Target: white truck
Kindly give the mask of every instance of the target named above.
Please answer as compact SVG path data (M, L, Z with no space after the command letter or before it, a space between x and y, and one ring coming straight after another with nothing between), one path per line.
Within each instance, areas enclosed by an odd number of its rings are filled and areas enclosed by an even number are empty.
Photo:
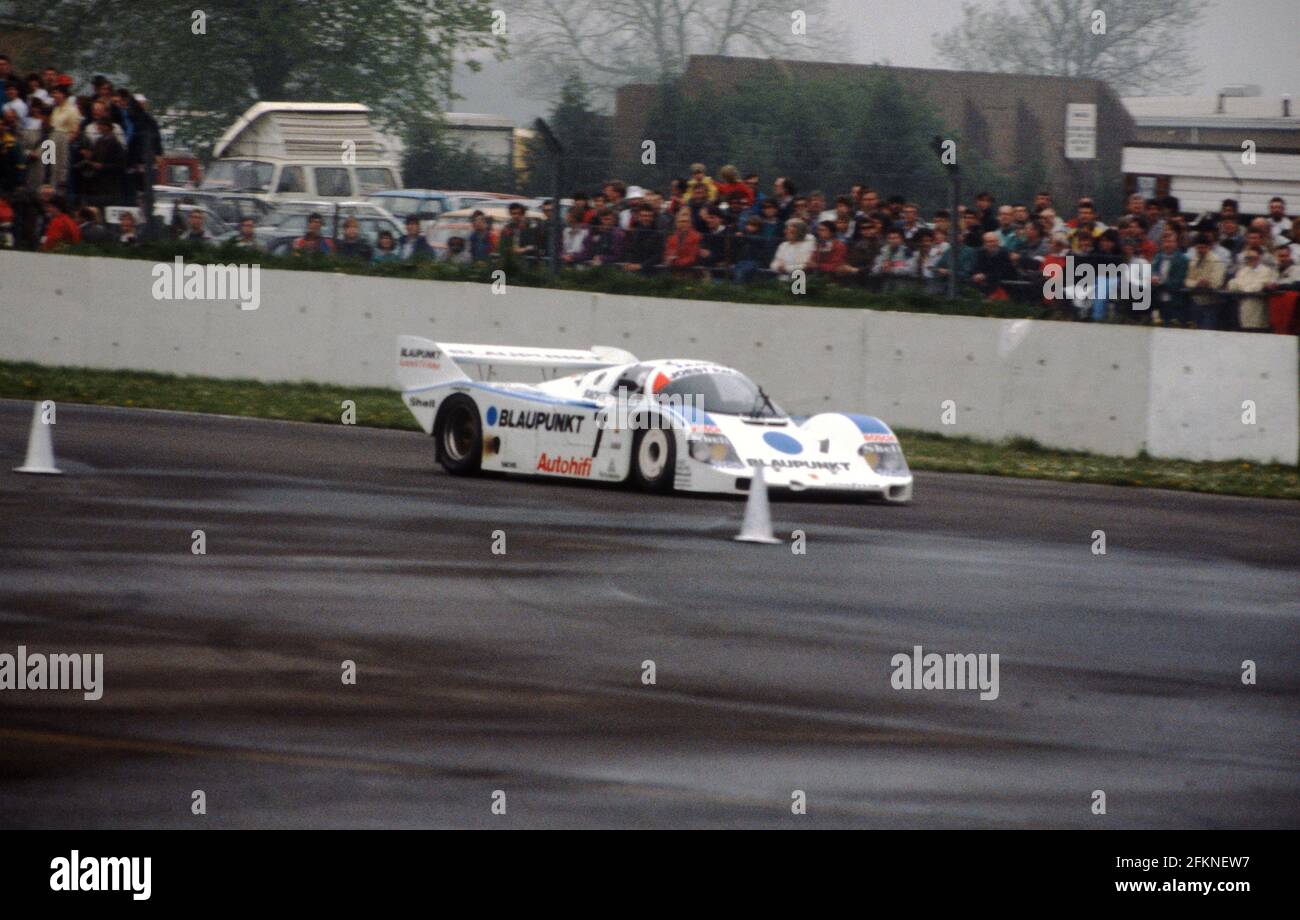
M299 199L322 200L349 200L401 188L400 169L370 121L370 108L358 103L316 103L260 102L250 107L224 134L216 145L201 186L202 191L250 193L269 202Z

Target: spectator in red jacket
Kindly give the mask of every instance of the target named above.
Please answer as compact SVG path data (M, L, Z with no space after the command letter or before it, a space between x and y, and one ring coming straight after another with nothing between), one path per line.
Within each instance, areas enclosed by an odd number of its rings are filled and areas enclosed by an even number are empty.
M847 246L837 236L837 229L834 221L826 220L818 224L816 232L817 240L808 266L811 271L829 275L837 273L847 258Z
M697 265L702 237L700 233L694 229L691 214L688 209L682 209L677 214L674 231L667 239L665 245L665 264L676 274L681 274Z
M14 228L14 212L8 201L0 195L0 249L13 248L15 241L13 232Z
M64 245L75 245L81 241L81 235L76 221L69 215L67 201L61 196L55 195L44 205L47 221L40 246L42 252L51 252Z
M754 203L755 190L742 180L738 170L734 165L728 164L719 169L719 178L717 184L718 200L730 203L734 200L742 202L742 206L737 209L736 214L748 208Z
M598 221L598 213L591 205L591 199L586 192L578 191L571 194L572 202L569 213L576 213L578 222L584 224L594 226Z

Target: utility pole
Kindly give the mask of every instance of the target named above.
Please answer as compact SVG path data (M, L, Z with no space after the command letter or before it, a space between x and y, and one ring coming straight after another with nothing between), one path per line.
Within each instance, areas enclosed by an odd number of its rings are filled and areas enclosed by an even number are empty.
M135 205L139 206L143 212L142 217L141 238L150 242L158 240L162 235L160 222L154 212L155 203L154 186L157 173L157 159L162 153L162 149L155 149L155 140L161 148L161 128L156 128L146 132L144 159L144 166L141 179L141 189Z
M942 166L948 174L950 182L949 274L947 289L948 299L957 298L958 258L962 229L958 212L961 199L961 183L960 168L957 161L955 141L947 140L940 136L935 136L932 142L932 146ZM945 162L945 146L949 143L953 144L951 162Z
M535 129L545 144L552 161L553 181L551 228L547 246L551 275L558 275L560 262L560 245L562 234L561 211L561 196L564 148L543 119L538 117L535 122Z

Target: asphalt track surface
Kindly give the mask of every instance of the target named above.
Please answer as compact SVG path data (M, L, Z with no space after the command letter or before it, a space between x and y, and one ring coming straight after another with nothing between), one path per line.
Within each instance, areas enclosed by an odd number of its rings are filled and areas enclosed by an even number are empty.
M777 533L805 530L807 551L733 543L743 508L739 499L646 496L620 489L512 479L456 479L434 469L430 439L410 433L60 404L54 438L64 477L18 476L32 406L0 401L0 651L103 652L105 696L91 703L75 692L0 691L0 825L11 827L1299 827L1300 503L924 473L909 508L792 500L773 503ZM983 702L975 691L893 690L890 658L917 645L934 652L999 653L999 698ZM190 553L194 529L206 531L207 555ZM207 815L191 815L192 791L205 791ZM792 791L806 792L808 814L792 815ZM343 660L357 662L357 685L342 684ZM1258 684L1242 685L1244 659L1256 662ZM1107 555L1093 555L1093 530L1106 531ZM491 814L493 791L506 792L506 815ZM1092 814L1093 790L1106 792L1106 815ZM496 530L506 533L506 555L491 553ZM644 661L655 662L656 684L642 684Z

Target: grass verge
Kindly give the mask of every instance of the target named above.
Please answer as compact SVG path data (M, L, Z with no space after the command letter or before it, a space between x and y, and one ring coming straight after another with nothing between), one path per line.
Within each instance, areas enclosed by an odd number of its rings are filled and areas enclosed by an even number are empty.
M368 427L419 430L396 391L301 383L269 384L244 380L222 380L131 371L112 371L0 362L0 398L177 410L309 422L340 424L343 400L355 401L357 424ZM1000 444L915 431L899 430L912 469L1182 490L1243 496L1300 499L1300 473L1295 466L1246 462L1195 462L1149 458L1123 458L1048 449L1026 439L1014 439Z

